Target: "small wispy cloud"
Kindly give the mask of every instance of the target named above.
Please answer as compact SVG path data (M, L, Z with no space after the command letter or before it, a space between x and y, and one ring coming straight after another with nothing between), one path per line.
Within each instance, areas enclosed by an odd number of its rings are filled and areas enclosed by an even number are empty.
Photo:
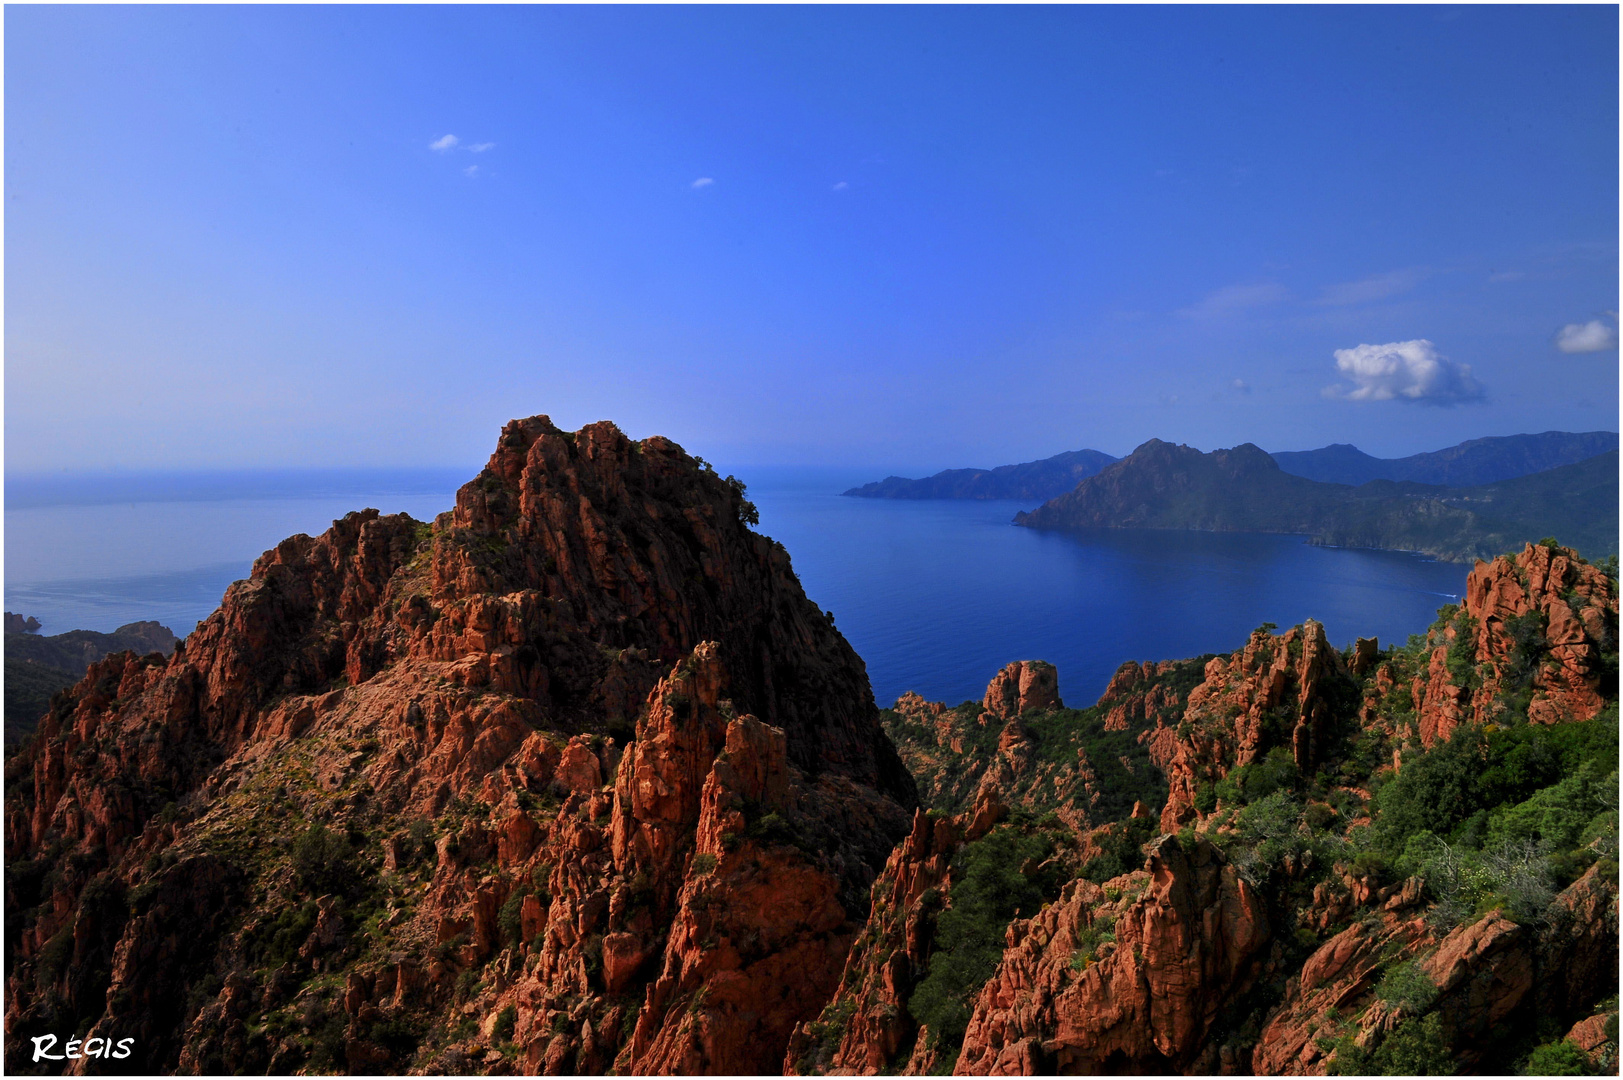
M1524 271L1511 270L1507 271L1496 271L1490 272L1487 280L1491 283L1499 283L1515 281L1524 279L1528 276Z
M1614 350L1618 348L1618 334L1615 328L1600 320L1593 320L1587 323L1566 325L1557 334L1556 345L1563 353L1576 354Z
M1352 401L1400 401L1437 406L1445 406L1485 400L1484 388L1472 375L1469 365L1460 364L1443 357L1430 340L1415 340L1334 350L1337 370L1353 385L1337 384L1323 389L1324 397Z
M482 153L492 149L497 145L493 142L484 142L482 143L471 144L465 148L472 153Z
M1230 316L1246 310L1276 303L1285 299L1289 294L1284 287L1275 283L1228 286L1217 290L1190 307L1182 309L1177 313L1182 317L1202 319Z
M1400 294L1413 288L1427 276L1427 271L1420 268L1409 268L1372 276L1355 281L1327 286L1314 303L1321 306L1344 306L1371 302Z
M711 186L715 183L714 179L709 177L701 177L694 180L690 186L693 189L700 189Z
M465 176L472 178L478 175L479 171L479 166L475 165L471 165L464 168L462 171Z
M845 181L842 180L835 183L832 187L832 191L841 191L848 190L849 184Z
M1231 384L1231 388L1235 391L1242 394L1250 394L1253 388L1243 379L1235 378Z
M460 140L453 134L447 134L440 138L430 143L430 149L440 152L447 152L459 145Z

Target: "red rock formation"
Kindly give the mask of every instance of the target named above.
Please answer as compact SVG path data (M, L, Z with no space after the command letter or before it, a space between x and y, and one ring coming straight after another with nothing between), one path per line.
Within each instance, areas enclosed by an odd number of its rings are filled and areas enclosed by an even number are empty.
M17 874L8 875L7 1052L74 1015L91 1019L98 1037L137 1037L143 1070L400 1071L412 1060L431 1071L765 1071L776 1067L794 1023L816 1013L837 980L870 883L907 825L914 785L879 728L862 662L799 588L782 548L746 528L742 492L661 438L632 442L606 423L569 435L542 417L507 424L489 466L430 529L402 515L351 514L320 537L295 536L267 552L172 658L118 654L96 665L44 721L36 742L7 763L6 829ZM318 971L343 973L341 992L307 980Z
M1340 654L1327 643L1322 625L1310 620L1277 636L1258 629L1243 650L1226 659L1219 657L1207 662L1204 681L1189 692L1186 711L1175 735L1163 724L1141 737L1154 748L1157 762L1167 773L1171 791L1162 815L1162 830L1171 832L1197 816L1195 805L1199 785L1220 779L1235 767L1255 762L1275 745L1289 746L1298 769L1309 774L1330 748L1331 695L1352 685Z
M1287 985L1285 998L1261 1033L1250 1064L1257 1075L1323 1075L1331 1059L1331 1040L1351 1036L1358 1046L1372 1048L1406 1016L1402 1006L1381 1001L1376 992L1379 979L1396 964L1412 959L1436 989L1435 1011L1460 1063L1467 1068L1479 1061L1484 1045L1534 1006L1539 1016L1570 1016L1617 985L1616 933L1617 885L1591 871L1557 897L1554 917L1536 925L1520 925L1496 910L1438 937L1419 914L1420 890L1406 885L1368 898L1386 910L1349 926L1317 949Z
M1194 1066L1216 1021L1256 978L1271 935L1263 905L1253 889L1204 841L1186 853L1174 837L1166 836L1151 848L1145 870L1101 886L1074 881L1058 901L1033 918L1011 924L1003 962L978 997L955 1072L967 1075L1181 1071ZM1078 948L1083 929L1103 926L1111 926L1116 942L1086 950Z
M1041 661L1017 661L1006 666L989 683L983 701L983 707L987 712L1004 720L1011 720L1028 711L1064 707L1058 692L1057 669L1051 664Z
M1467 580L1464 610L1473 639L1466 647L1476 686L1463 685L1446 663L1458 630L1450 624L1434 644L1427 676L1415 682L1421 737L1427 746L1447 739L1461 722L1489 722L1502 719L1506 696L1526 687L1526 714L1531 721L1545 724L1588 719L1603 708L1604 655L1615 655L1618 597L1609 577L1568 549L1529 544L1519 555L1477 563ZM1535 639L1532 654L1518 644L1517 637Z
M858 948L851 951L838 992L818 1018L797 1027L782 1065L785 1074L869 1075L897 1068L920 1042L920 1033L905 1004L930 955L935 917L951 884L951 858L963 841L983 835L995 822L1001 809L994 805L979 813L947 818L916 811L911 832L895 850L872 890L872 909Z

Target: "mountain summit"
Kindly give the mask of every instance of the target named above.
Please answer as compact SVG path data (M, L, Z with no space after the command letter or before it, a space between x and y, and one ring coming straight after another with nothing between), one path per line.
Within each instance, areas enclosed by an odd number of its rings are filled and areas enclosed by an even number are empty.
M432 525L371 510L348 515L320 537L292 536L267 553L173 655L115 653L54 702L33 740L7 763L8 1059L25 1061L32 1036L63 1033L136 1040L144 1072L470 1072L469 1037L522 1048L506 1070L760 1073L776 1069L793 1024L821 1007L866 911L867 890L917 804L913 782L881 729L862 661L798 585L782 547L750 530L744 491L661 437L634 442L606 422L570 434L535 416L506 425L488 465ZM475 1002L489 1022L459 1026Z

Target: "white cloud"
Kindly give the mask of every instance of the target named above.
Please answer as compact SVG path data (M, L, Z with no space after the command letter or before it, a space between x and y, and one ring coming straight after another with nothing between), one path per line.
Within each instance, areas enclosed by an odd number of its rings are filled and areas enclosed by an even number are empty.
M1338 384L1324 389L1324 396L1352 401L1402 401L1441 406L1484 400L1484 388L1472 376L1469 366L1456 363L1440 355L1430 340L1417 340L1335 350L1336 367L1353 385Z
M1182 316L1190 318L1211 318L1229 316L1247 309L1276 303L1286 298L1289 294L1283 286L1273 283L1250 285L1235 285L1216 290L1194 305L1177 312Z
M479 171L479 167L476 165L470 165L462 170L464 175L470 178L475 177Z
M1231 382L1231 388L1237 392L1245 394L1249 394L1252 388L1245 380L1237 378Z
M832 190L839 191L847 190L850 186L847 182L842 180L834 184Z
M1342 306L1365 303L1386 298L1410 290L1426 277L1426 272L1418 268L1410 268L1373 276L1355 281L1327 286L1315 303L1322 306Z
M458 145L460 141L454 134L447 134L430 144L430 149L441 152L446 152L452 149Z
M715 181L711 178L707 177L700 177L692 182L690 186L694 189L699 189L713 185Z
M482 153L494 148L497 145L493 142L485 142L468 145L466 149L474 153Z
M1570 324L1562 328L1556 339L1556 345L1562 352L1570 354L1585 353L1613 350L1618 347L1618 337L1616 329L1599 320L1593 320L1583 324Z

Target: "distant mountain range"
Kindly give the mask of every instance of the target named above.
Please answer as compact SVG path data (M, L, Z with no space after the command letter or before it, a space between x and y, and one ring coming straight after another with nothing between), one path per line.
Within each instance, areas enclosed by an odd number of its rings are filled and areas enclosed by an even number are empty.
M1334 444L1312 451L1278 452L1270 455L1284 473L1316 481L1357 486L1377 479L1459 487L1485 485L1583 461L1619 447L1618 433L1601 431L1580 433L1552 432L1474 439L1445 449L1397 459L1379 459L1348 444ZM905 499L998 499L1044 501L1060 496L1119 459L1097 450L1078 450L1037 461L989 469L954 469L921 479L892 477L843 492L847 496Z
M1272 453L1271 458L1287 473L1321 482L1358 485L1377 480L1406 481L1455 487L1485 485L1573 464L1619 448L1619 433L1602 431L1578 433L1553 431L1541 433L1474 439L1446 449L1395 459L1378 459L1349 444L1335 444L1311 451Z
M1126 527L1303 534L1325 545L1416 551L1454 562L1487 558L1549 535L1594 557L1617 552L1619 457L1616 449L1577 463L1490 484L1458 488L1379 479L1357 486L1321 482L1286 473L1273 457L1252 444L1207 453L1153 439L1067 493L1015 518L1017 524L1046 529Z
M845 491L843 495L872 498L915 499L1017 499L1044 501L1074 488L1078 483L1120 459L1099 451L1085 449L1065 452L1043 460L999 467L989 470L972 468L947 470L923 479L908 479L894 476Z

